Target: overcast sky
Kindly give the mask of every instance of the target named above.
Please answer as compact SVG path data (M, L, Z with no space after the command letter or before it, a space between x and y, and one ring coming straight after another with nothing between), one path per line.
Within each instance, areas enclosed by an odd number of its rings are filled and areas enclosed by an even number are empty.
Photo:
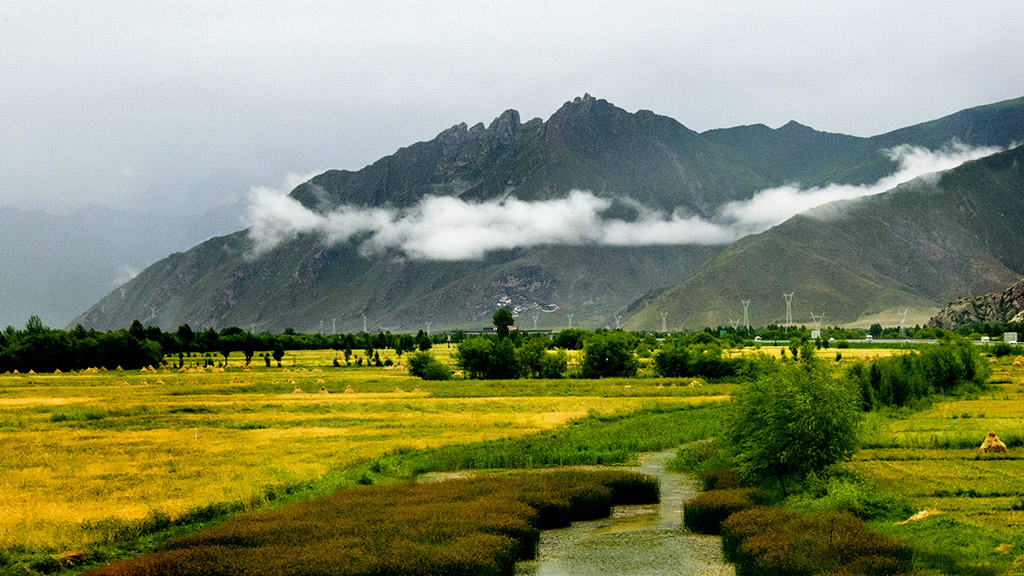
M136 209L198 211L246 197L252 186L279 186L288 173L307 174L333 168L355 169L460 122L488 122L505 109L516 108L525 119L550 116L562 103L586 92L631 111L645 108L674 118L696 131L760 122L775 127L793 119L821 130L868 136L949 114L964 108L1024 95L1024 10L1018 0L807 2L568 2L347 2L69 1L6 0L0 13L0 205L63 210L91 203Z

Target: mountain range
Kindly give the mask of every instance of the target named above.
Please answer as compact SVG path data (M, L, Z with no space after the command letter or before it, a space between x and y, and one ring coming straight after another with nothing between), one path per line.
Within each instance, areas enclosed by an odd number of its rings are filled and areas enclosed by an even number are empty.
M540 217L578 190L586 190L599 209L590 227L601 228L612 222L626 231L625 240L606 241L595 235L530 242L523 238L485 250L480 257L456 259L426 255L427 247L380 241L385 231L357 227L338 238L321 228L289 228L273 242L257 245L254 229L212 239L157 262L101 300L73 322L100 329L123 327L135 319L163 328L240 326L257 330L343 331L486 327L495 308L507 305L525 328L610 327L679 329L721 325L740 317L740 300L750 300L750 324L785 321L783 293L794 293L794 320L823 312L828 323L843 323L897 309L935 310L955 297L999 290L1024 274L1020 231L1024 222L1021 151L1013 149L899 186L889 192L823 206L733 242L685 230L686 225L731 231L725 214L769 189L798 184L800 188L872 185L901 170L898 147L1008 147L1024 139L1024 98L983 106L871 138L826 133L792 122L777 129L756 125L696 133L673 119L643 110L631 113L586 95L566 103L548 119L522 122L517 111L505 111L487 126L458 124L427 142L413 144L358 171L330 170L296 187L289 196L304 223L371 218L398 229L425 222L426 203L435 198L458 200L458 206L527 207ZM635 239L669 223L686 232L686 239L662 235L653 241ZM474 238L441 238L448 243L473 243Z

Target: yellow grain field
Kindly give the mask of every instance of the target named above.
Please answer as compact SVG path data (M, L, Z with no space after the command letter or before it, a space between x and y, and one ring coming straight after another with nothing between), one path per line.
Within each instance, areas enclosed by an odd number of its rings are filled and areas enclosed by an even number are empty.
M100 371L95 373L0 376L0 548L20 546L68 550L88 545L98 538L105 523L143 519L156 513L176 516L199 507L222 502L258 504L269 488L288 486L402 448L415 449L519 436L554 428L593 411L608 414L637 410L652 398L607 395L437 397L430 392L446 385L410 378L404 371L378 368L321 368L334 360L333 351L285 355L284 368L243 368L241 359L230 361L227 370ZM658 402L693 402L693 397L666 396Z

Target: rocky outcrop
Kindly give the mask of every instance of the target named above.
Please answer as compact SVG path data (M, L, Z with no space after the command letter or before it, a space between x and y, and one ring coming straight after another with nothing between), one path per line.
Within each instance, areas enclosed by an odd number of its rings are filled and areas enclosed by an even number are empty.
M999 293L992 293L976 298L960 298L950 304L929 321L929 326L952 330L969 325L985 323L996 324L1012 322L1024 322L1024 278L1020 282Z

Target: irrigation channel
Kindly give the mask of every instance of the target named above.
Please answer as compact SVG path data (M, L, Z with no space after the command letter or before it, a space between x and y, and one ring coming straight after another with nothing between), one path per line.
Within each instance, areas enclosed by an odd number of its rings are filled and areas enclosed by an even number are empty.
M660 504L614 506L610 518L574 523L568 528L542 531L536 559L517 563L515 576L659 576L679 575L712 576L734 576L734 568L722 557L720 537L695 534L685 530L681 524L683 502L695 496L698 485L693 476L665 471L665 463L675 455L675 449L656 453L645 453L640 456L640 466L627 469L657 477L660 483L661 499ZM444 475L430 475L434 481Z

